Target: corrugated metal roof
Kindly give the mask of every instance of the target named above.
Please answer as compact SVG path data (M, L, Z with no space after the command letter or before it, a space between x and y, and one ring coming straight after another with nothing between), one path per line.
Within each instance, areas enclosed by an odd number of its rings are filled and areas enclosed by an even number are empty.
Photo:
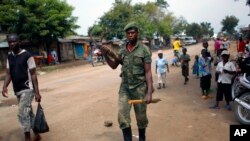
M62 43L68 42L72 42L72 40L59 38L58 41Z
M73 41L73 43L82 44L88 44L88 42L86 41L79 41L75 40L77 41Z
M72 40L90 40L90 37L86 36L67 36L69 37L65 37L65 39Z
M242 27L241 30L246 31L250 31L250 25L247 27Z
M246 31L250 31L250 27L243 27L245 28L241 28L241 30Z
M0 48L8 48L9 47L7 42L0 42Z

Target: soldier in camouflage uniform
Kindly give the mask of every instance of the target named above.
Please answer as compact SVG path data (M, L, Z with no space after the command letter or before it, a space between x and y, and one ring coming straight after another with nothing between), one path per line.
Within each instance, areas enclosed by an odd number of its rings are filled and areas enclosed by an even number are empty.
M119 105L118 120L120 127L123 131L124 141L132 141L131 121L130 116L130 112L132 105L128 104L128 100L145 100L147 103L137 104L133 105L135 112L137 123L139 130L139 141L145 141L145 130L148 124L147 114L146 113L147 109L147 105L152 101L153 85L151 69L151 53L148 47L144 45L137 40L138 34L138 26L133 22L127 25L124 29L126 33L127 38L127 42L125 46L121 48L117 56L112 55L110 54L114 54L106 47L102 47L102 51L105 57L107 62L112 69L116 69L119 64L122 64L121 73L122 81L120 86L119 95ZM110 59L110 56L113 56L113 59Z

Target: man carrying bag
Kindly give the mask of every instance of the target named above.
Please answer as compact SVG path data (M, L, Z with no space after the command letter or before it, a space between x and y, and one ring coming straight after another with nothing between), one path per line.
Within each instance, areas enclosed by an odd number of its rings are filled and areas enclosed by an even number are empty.
M34 59L29 52L25 50L20 48L20 42L19 38L17 34L10 34L7 36L7 40L11 51L8 53L8 57L6 67L6 75L2 91L2 95L7 98L8 98L8 90L7 88L11 81L12 81L15 94L17 98L18 104L18 118L25 135L25 141L31 141L30 131L33 127L34 119L34 115L32 109L32 101L35 97L36 102L40 102L41 100L41 96L39 92L38 83L36 72L36 65ZM41 140L39 133L34 131L35 136L34 141L38 141Z
M47 123L43 109L39 101L37 108L37 110L35 118L33 131L37 132L38 133L44 133L49 132L49 127Z

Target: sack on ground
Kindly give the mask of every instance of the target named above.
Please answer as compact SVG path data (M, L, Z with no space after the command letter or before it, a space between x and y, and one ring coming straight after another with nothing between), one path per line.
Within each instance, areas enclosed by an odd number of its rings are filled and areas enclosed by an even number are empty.
M38 103L37 111L36 114L34 124L34 128L33 130L38 133L42 133L49 132L49 127L47 123L43 109L40 103Z

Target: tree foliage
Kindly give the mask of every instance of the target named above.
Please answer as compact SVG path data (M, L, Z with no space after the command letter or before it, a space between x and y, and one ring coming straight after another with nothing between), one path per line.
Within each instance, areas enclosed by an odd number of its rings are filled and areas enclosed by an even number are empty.
M204 37L209 37L213 35L214 34L213 29L211 26L211 23L205 22L201 22L200 24L196 23L192 23L187 25L186 29L186 33L187 35L195 37L196 39L200 39Z
M157 0L156 4L161 7L164 8L165 8L169 7L169 3L168 5L167 1L163 0Z
M123 29L128 22L134 21L139 25L140 35L141 38L152 38L155 33L165 38L170 36L174 34L180 34L186 31L188 35L195 36L193 37L200 38L205 35L213 35L213 28L211 28L211 24L206 22L189 24L184 17L175 17L173 13L167 11L158 4L163 3L167 1L161 0L155 2L139 3L131 6L131 0L116 0L111 9L101 17L99 22L95 25L88 29L90 34L91 32L93 36L99 36L102 34L99 32L105 32L105 36L107 39L111 39L114 37L121 39L125 36Z
M164 36L166 35L170 35L172 34L172 30L171 25L173 25L174 17L172 13L170 13L166 14L156 3L152 2L148 2L145 4L141 3L133 5L131 5L131 0L116 0L111 9L111 10L106 13L101 17L99 22L98 24L106 34L105 35L106 39L111 39L114 37L120 38L120 39L124 38L124 33L123 29L128 22L135 21L139 26L140 34L141 38L151 38L153 34L153 33L157 32ZM94 28L89 28L89 34L90 33L92 33L92 35L97 36L101 34L94 32Z
M73 7L68 5L66 1L56 0L5 0L0 3L0 25L8 25L8 32L14 32L19 34L21 38L26 39L33 40L46 41L59 38L57 37L63 37L67 35L74 34L74 29L79 28L75 23L77 18L72 16Z
M201 38L202 34L201 32L201 28L199 24L197 23L190 23L192 24L188 24L186 30L186 34L192 36L196 38L196 39Z
M101 27L105 27L103 29L109 30L108 31L104 31L102 32L107 32L106 37L110 39L114 37L121 38L123 37L123 28L129 20L131 15L133 14L133 9L130 4L129 2L125 1L126 2L120 1L115 3L112 9L106 13L100 19L100 23L99 23Z
M205 36L211 36L215 33L214 32L213 30L215 30L211 27L211 23L206 22L202 22L200 23L201 31L202 35Z
M226 16L225 19L224 18L221 22L222 26L222 30L220 31L225 31L230 34L232 35L235 31L235 27L238 25L239 19L234 16Z
M103 32L103 28L99 25L94 25L91 27L89 27L88 32L88 34L92 36L93 35L98 36L98 37L102 36Z
M173 28L173 34L178 34L176 35L180 34L185 31L188 24L187 20L183 17L179 17L181 18L175 18L172 26Z

